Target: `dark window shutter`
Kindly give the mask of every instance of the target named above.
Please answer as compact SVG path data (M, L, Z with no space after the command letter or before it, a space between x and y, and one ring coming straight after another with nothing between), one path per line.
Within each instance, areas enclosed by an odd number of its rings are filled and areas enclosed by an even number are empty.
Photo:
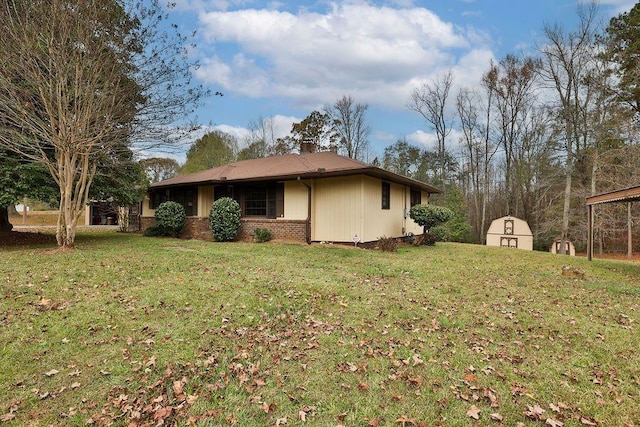
M284 183L277 183L276 186L276 217L283 217L284 215Z

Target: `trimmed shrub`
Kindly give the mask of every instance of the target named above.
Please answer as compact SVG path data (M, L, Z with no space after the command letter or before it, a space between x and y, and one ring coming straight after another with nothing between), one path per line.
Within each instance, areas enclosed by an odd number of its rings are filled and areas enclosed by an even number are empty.
M241 220L241 208L237 201L228 197L224 197L215 201L212 206L209 216L210 224L210 228L213 238L218 241L232 241L236 239L239 231Z
M398 244L398 240L394 238L388 237L387 237L383 235L383 236L379 238L377 245L377 248L382 251L387 252L397 252Z
M144 230L143 235L147 237L166 237L170 235L169 231L162 227L156 224L153 224L146 229Z
M255 242L260 243L266 242L271 240L273 238L272 234L270 230L266 228L257 228L255 229L254 230L254 238Z
M184 207L178 203L172 201L168 201L159 205L155 212L155 224L147 229L144 233L145 236L169 236L178 237L180 234L186 223L186 215Z
M427 234L430 230L430 229L448 221L453 217L453 211L447 208L428 204L418 204L411 207L409 214L410 218L423 228L424 233Z

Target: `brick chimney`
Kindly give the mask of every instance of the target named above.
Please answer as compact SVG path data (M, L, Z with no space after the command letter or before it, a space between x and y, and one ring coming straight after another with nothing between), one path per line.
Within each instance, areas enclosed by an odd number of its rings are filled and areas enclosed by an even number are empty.
M300 154L308 154L316 152L316 144L310 140L306 140L300 143Z

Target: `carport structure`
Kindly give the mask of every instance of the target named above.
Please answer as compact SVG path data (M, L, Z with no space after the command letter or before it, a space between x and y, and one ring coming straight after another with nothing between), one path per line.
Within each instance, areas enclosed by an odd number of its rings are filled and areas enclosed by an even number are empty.
M640 201L640 186L636 186L591 196L586 198L587 210L588 235L587 236L587 254L588 260L592 260L593 254L593 209L594 205L606 203L619 203L626 202L628 205L628 217L631 218L630 212L631 210L631 203L635 201ZM631 251L632 244L631 239L631 222L629 218L628 229L628 250Z

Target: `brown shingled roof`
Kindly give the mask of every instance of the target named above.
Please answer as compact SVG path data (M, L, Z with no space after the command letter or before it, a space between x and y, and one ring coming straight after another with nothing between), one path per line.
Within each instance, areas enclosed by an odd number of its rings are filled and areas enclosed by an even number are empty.
M262 181L267 180L279 180L308 179L335 176L344 176L364 174L393 182L418 188L429 193L440 193L440 190L425 183L372 166L357 160L338 155L331 152L317 152L305 154L292 154L245 160L190 174L179 176L151 184L150 188L155 189L196 184L213 184Z

